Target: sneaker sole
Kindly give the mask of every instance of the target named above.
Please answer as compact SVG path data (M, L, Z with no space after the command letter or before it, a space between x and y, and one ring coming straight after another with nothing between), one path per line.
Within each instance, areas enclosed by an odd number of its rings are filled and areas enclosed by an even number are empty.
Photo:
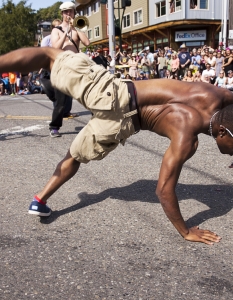
M46 217L51 215L51 211L48 213L43 213L35 211L29 210L28 213L31 214L39 216L43 216Z
M49 135L53 138L61 137L61 135L51 135L51 134Z

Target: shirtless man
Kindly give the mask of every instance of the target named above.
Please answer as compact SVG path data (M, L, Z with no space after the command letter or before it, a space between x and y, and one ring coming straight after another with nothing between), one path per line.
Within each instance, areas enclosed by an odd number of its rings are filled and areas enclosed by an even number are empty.
M71 52L50 48L27 48L14 51L2 56L0 68L0 72L7 72L17 70L24 72L40 68L51 69L51 80L53 85L72 96L93 112L93 116L86 126L81 130L73 142L66 156L58 165L54 173L42 191L35 196L29 208L29 213L41 216L49 216L52 210L45 204L48 198L77 172L81 163L87 163L91 160L101 160L120 143L124 144L127 138L139 130L148 130L170 139L170 144L164 155L159 176L156 193L168 218L184 239L191 241L202 242L210 245L220 241L220 237L208 230L203 230L196 226L188 229L181 214L175 190L183 164L194 155L198 146L198 134L202 133L211 136L215 139L221 153L233 156L233 94L226 89L220 89L214 86L203 83L193 84L171 80L167 89L167 79L147 81L126 82L113 76L101 66L97 65L84 54L75 54ZM135 103L135 96L137 92L137 103ZM62 80L60 75L65 75Z
M53 29L51 33L51 44L53 48L73 51L75 53L79 52L79 47L80 41L87 46L90 44L89 40L84 32L78 31L74 28L73 24L73 20L75 16L75 4L72 2L64 2L60 7L62 15L62 23L58 26ZM72 105L72 97L68 96L56 89L55 90L55 97L54 108L52 116L52 120L50 124L49 123L50 135L52 137L60 137L61 135L59 132L59 130L62 125L63 117L67 117L78 116L70 113ZM68 115L64 115L67 111Z

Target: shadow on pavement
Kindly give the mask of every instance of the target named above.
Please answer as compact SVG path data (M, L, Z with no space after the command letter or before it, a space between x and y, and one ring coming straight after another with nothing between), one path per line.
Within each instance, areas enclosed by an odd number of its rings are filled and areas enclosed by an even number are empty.
M187 220L187 225L190 227L197 225L209 219L225 215L227 213L233 208L233 199L231 195L233 195L233 188L229 185L192 185L178 184L176 190L179 201L183 200L194 199L208 206L209 209L200 212ZM41 222L47 224L51 223L59 217L63 215L77 210L103 201L109 198L126 201L136 201L152 203L159 203L158 199L155 195L155 191L157 182L150 180L140 180L132 184L124 187L110 188L98 194L79 193L80 202L74 205L58 211L54 211L49 218L41 218Z

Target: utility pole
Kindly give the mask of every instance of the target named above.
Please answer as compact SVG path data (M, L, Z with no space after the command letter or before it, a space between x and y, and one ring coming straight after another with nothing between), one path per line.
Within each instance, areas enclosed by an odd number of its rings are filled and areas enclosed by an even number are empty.
M114 9L113 0L108 0L108 21L109 39L109 52L112 58L116 57L115 56L115 31L114 14Z
M232 50L233 48L233 0L229 0L229 39L228 44Z

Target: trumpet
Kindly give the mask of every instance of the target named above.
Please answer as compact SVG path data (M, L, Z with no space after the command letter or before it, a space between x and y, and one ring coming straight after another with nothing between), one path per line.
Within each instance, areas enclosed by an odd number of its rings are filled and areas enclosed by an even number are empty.
M76 15L73 21L73 25L76 30L79 31L84 32L88 29L89 25L89 20L84 16Z

